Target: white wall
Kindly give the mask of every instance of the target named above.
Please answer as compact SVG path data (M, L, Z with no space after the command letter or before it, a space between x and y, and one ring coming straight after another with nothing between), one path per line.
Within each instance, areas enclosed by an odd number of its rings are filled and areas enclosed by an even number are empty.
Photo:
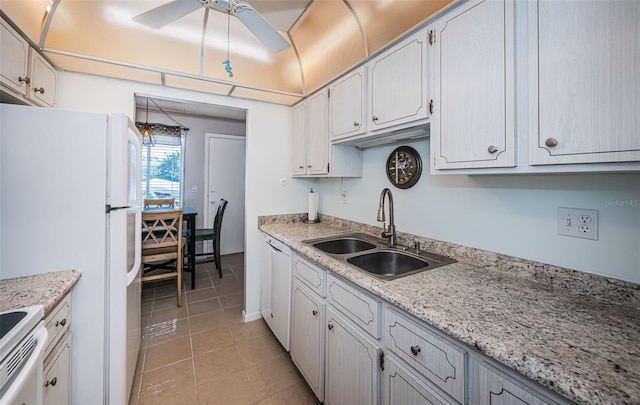
M247 135L246 200L245 310L250 317L259 314L260 290L260 251L261 235L257 228L257 216L266 215L291 212L304 212L306 208L306 194L309 184L305 181L290 181L286 187L280 186L279 179L283 177L289 178L291 145L291 109L286 106L214 95L147 84L59 71L57 95L57 108L83 111L124 113L130 117L134 115L134 93L138 93L228 106L247 109L246 131Z
M435 176L429 175L429 140L408 143L419 151L425 167L420 181L411 189L401 190L392 186L386 177L384 167L388 155L397 145L373 148L364 150L363 178L344 180L343 188L348 191L347 204L343 204L340 194L340 179L319 179L318 190L320 194L319 212L375 225L380 192L385 186L393 190L397 230L431 238L460 244L639 283L640 277L640 174L567 175ZM599 241L593 241L557 235L557 207L599 209Z

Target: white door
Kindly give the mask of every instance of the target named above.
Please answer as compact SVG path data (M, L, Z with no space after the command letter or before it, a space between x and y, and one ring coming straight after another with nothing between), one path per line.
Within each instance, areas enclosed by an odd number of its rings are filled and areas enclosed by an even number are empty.
M220 198L228 201L222 223L220 246L221 255L244 252L245 190L245 137L215 134L206 134L205 145L205 204L204 227L211 229ZM204 248L211 252L210 244Z

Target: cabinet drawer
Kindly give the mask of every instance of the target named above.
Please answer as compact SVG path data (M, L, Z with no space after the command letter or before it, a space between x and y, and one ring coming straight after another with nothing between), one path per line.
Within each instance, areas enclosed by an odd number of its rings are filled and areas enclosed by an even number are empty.
M360 291L331 275L327 275L327 301L352 321L362 328L375 338L380 338L380 321L381 301L365 293Z
M294 264L294 271L295 277L323 298L325 295L325 290L326 270L319 267L295 255Z
M68 332L62 344L58 346L56 351L47 362L44 371L43 404L68 405L71 403L70 399L71 389L70 385L71 379L71 370L70 366L71 352L71 333Z
M465 351L458 349L425 328L391 310L385 309L384 342L389 349L406 362L421 373L430 381L461 403L465 403L465 375L467 356Z
M47 357L65 331L68 330L71 322L71 297L69 293L52 311L45 319L45 322L48 334L48 342L45 351L45 358Z

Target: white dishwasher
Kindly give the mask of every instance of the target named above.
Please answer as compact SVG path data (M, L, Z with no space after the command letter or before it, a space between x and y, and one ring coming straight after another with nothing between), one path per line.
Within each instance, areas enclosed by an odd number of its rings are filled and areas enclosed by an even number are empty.
M263 317L270 328L285 349L289 352L290 326L291 288L291 268L292 264L290 248L280 241L264 233L264 241L261 254L262 268L261 311Z

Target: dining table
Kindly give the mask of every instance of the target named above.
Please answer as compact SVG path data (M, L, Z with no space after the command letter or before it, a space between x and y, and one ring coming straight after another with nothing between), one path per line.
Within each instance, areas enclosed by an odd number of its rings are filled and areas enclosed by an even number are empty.
M195 243L195 238L197 210L191 206L185 206L181 207L148 207L142 208L142 212L169 210L177 208L183 208L183 219L186 224L186 231L182 234L187 237L187 254L184 256L185 260L183 267L183 271L188 271L191 275L191 289L195 289L195 266L196 268L195 257L196 250Z

